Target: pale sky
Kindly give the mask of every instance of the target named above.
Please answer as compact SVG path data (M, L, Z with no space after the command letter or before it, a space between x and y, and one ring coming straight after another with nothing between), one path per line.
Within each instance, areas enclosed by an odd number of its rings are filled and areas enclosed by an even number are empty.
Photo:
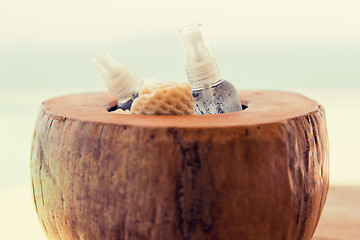
M0 46L24 44L65 45L80 45L103 44L124 39L132 39L163 34L167 35L176 34L181 26L196 22L203 23L208 37L214 41L223 42L280 42L285 43L308 42L360 42L360 0L304 0L300 1L284 0L252 0L243 1L219 0L215 1L207 0L152 0L148 1L134 0L117 1L67 0L58 1L44 0L1 0L0 5Z

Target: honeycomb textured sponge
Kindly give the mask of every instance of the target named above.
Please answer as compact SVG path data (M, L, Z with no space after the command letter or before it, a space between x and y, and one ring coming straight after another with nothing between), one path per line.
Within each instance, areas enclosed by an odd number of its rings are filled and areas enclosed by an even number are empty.
M122 114L131 114L130 110L125 110L118 108L120 109L118 109L114 111L113 112L113 113Z
M194 114L194 106L192 92L190 86L186 83L166 82L168 83L159 83L152 85L144 85L139 93L139 97L132 103L131 111L133 114L154 115L190 115Z

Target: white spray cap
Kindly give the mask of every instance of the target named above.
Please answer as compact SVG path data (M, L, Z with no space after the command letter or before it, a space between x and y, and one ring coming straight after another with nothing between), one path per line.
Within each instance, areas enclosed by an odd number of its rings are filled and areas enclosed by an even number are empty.
M201 24L192 24L184 27L180 29L182 37L183 48L186 60L186 69L190 86L193 88L197 88L209 85L221 79L218 69L215 58L212 56L206 40L202 33Z
M117 61L106 51L102 51L93 59L93 63L97 69L98 69L102 76L105 81L106 86L113 95L120 101L124 99L129 98L135 93L139 91L143 83L142 79L137 76L133 73L129 67L122 65Z

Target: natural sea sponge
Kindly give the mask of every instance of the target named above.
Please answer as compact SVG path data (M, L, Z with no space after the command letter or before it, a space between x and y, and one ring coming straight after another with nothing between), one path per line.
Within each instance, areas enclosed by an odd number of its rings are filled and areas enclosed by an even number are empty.
M131 111L129 110L125 110L118 108L120 109L118 109L114 111L113 112L113 113L122 114L131 114Z
M139 97L133 102L131 109L131 113L135 114L152 115L190 115L194 114L194 106L191 87L186 83L166 82L168 83L159 83L152 85L144 85L139 93Z

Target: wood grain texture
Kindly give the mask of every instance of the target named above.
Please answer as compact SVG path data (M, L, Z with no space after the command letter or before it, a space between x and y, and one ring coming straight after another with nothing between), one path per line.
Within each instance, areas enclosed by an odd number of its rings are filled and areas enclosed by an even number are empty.
M31 170L34 199L39 219L49 239L197 239L264 239L311 239L321 214L328 191L328 141L324 109L316 102L298 94L282 92L240 92L243 102L249 106L245 111L215 115L187 116L139 116L114 114L107 111L116 102L110 94L104 93L81 94L54 98L44 102L36 126L32 145Z

